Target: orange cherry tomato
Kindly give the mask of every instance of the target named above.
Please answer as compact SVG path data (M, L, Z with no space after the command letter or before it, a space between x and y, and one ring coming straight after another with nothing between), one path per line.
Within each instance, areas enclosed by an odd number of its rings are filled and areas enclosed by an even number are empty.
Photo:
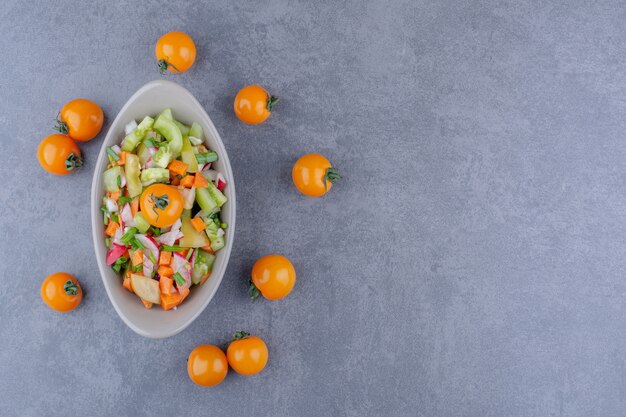
M278 102L278 98L273 96L260 86L253 85L251 86L246 86L237 93L234 103L234 111L236 116L243 122L249 124L258 124L264 122L270 115L274 105Z
M188 359L187 368L188 374L191 380L198 385L211 387L217 385L223 381L228 372L228 364L226 356L222 350L216 346L212 345L202 345L196 347L190 354Z
M170 226L179 219L183 210L183 199L179 191L173 187L165 184L153 184L144 190L140 198L140 208L143 215L152 226L159 227L165 227Z
M159 70L163 75L167 69L173 73L182 73L189 69L194 63L196 56L196 47L193 40L186 33L180 32L169 32L162 36L157 42L155 48L155 54L158 61Z
M38 146L38 160L43 169L50 173L58 175L66 175L72 173L77 168L81 167L83 163L80 150L76 143L68 136L60 134L52 134L43 139Z
M237 373L245 375L251 375L256 374L263 370L267 363L268 359L268 350L267 346L263 340L256 336L250 336L248 332L239 331L234 334L233 339L227 349L227 356L229 364Z
M276 300L286 297L292 290L296 281L296 271L289 259L281 255L271 254L261 258L253 265L250 292L251 299L258 297L259 293L269 300Z
M102 129L104 117L101 108L95 103L89 100L80 98L73 100L65 104L58 115L57 125L54 129L65 135L66 134L76 141L85 142L90 140L97 136Z
M43 282L41 286L41 296L44 302L52 309L61 312L67 312L76 308L82 302L82 290L76 278L69 274L64 272L58 272L48 276Z
M297 189L302 193L308 196L314 197L318 197L327 193L335 182L341 178L337 171L324 156L317 154L308 154L303 156L294 164L292 172L292 179Z

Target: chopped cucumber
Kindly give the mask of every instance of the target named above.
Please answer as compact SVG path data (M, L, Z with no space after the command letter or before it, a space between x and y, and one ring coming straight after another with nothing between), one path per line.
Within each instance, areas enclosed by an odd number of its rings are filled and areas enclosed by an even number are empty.
M206 188L218 207L220 207L224 205L227 201L227 197L217 188L213 182L209 180L208 183L208 187Z
M140 179L140 168L139 159L137 155L131 153L127 153L126 157L125 168L125 172L127 184L127 189L130 197L133 198L141 194L142 190L142 185Z
M163 145L158 150L154 157L155 164L159 167L166 168L172 160L172 153L168 145Z
M176 124L172 120L167 118L163 116L159 116L156 120L154 124L154 129L156 130L166 138L169 144L170 149L172 153L172 157L175 158L179 155L182 149L182 135L180 130Z
M193 122L190 129L188 133L188 136L190 136L203 140L204 138L202 127L197 122Z
M142 171L141 176L141 181L143 185L147 185L156 182L169 182L169 170L162 168L149 168Z
M221 249L225 246L225 241L224 236L220 236L211 241L211 249L215 252L219 251Z
M144 142L143 142L139 144L137 148L136 153L139 159L141 166L144 166L148 160L152 156L148 148L145 144Z
M121 178L121 166L114 166L104 172L103 177L105 191L110 192L116 192L120 191L120 186L119 182Z
M122 146L122 150L127 151L133 151L140 141L144 139L147 133L152 127L155 122L150 116L146 116L138 126L135 130L125 137L124 142Z
M158 117L160 117L161 116L170 120L174 120L172 111L170 108L166 108L160 113L159 113Z
M219 209L218 205L209 192L207 188L196 188L196 201L202 210L207 213L211 213Z
M150 227L151 226L145 218L141 212L137 212L134 217L134 223L136 228L142 233L146 233Z
M183 136L187 136L189 135L190 127L174 119L174 123L178 126Z
M192 278L192 282L197 285L201 282L202 278L211 272L216 258L215 255L200 249L197 249L195 263L193 267Z
M181 158L184 163L188 165L187 171L194 173L198 171L198 163L194 154L189 140L187 137L183 137L183 144L181 154Z

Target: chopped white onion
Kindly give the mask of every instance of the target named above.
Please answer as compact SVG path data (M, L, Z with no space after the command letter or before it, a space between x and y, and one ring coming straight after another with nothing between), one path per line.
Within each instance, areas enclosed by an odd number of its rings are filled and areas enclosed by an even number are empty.
M105 205L107 209L110 213L117 212L119 209L117 204L113 199L106 197L104 199Z
M219 228L216 233L218 237L224 236L225 234L225 233L224 229L220 228Z
M130 204L126 203L122 208L120 212L120 214L125 226L132 227L134 227L134 221Z
M208 169L210 170L203 170L202 173L205 177L207 179L211 181L215 181L216 180L219 173L217 171Z
M152 277L152 274L154 270L154 264L146 254L144 251L143 256L143 275L147 277Z
M119 155L121 151L121 148L117 145L112 146L111 148L115 153Z
M184 209L191 210L193 207L195 199L196 191L195 187L193 187L189 189L185 188L179 188L178 190L182 196L183 198L184 205Z
M124 170L121 166L120 168L120 180L121 178L120 185L121 187L125 187L126 185L126 178Z
M198 145L204 142L203 141L203 140L192 136L188 136L188 138L191 144L194 145Z

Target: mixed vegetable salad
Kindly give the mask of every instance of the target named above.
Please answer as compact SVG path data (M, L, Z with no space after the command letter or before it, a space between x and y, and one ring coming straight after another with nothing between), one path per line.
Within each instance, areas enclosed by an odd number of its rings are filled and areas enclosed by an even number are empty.
M121 273L123 287L137 295L148 309L157 303L165 310L175 309L188 296L193 285L201 285L209 278L215 259L215 253L225 246L225 230L228 226L220 220L220 210L227 200L223 192L227 184L223 176L212 168L212 163L218 160L218 154L205 147L202 128L197 122L187 126L174 118L171 109L165 109L155 118L147 116L138 124L132 120L125 128L125 136L120 145L107 148L109 163L103 177L105 194L102 207L106 238L105 243L108 249L106 261L116 273Z

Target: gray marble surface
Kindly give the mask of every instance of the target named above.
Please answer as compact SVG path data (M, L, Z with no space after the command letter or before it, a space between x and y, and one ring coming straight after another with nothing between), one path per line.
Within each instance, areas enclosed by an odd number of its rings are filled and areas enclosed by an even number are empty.
M0 230L0 277L0 414L10 416L214 415L223 416L616 416L626 415L625 247L626 75L625 2L483 1L256 1L27 2L8 0L1 7L0 123L2 127ZM217 295L200 317L184 332L167 340L147 340L133 333L118 317L107 297L97 269L91 241L89 195L94 163L103 135L82 147L87 162L81 173L64 178L45 175L36 163L36 148L63 102L83 95L101 104L106 114L105 129L129 96L144 83L159 77L152 52L156 39L168 30L186 30L198 44L198 59L192 70L180 76L166 76L194 92L212 118L227 146L237 184L238 219L232 259ZM270 348L269 366L255 378L232 374L216 389L195 387L186 375L186 356L199 343L224 343L232 332L244 328L265 338ZM254 260L272 251L291 257L299 275L294 292L284 301L249 303L245 285ZM325 199L306 199L297 193L290 180L291 163L306 152L323 152L346 176ZM59 269L79 277L87 293L81 308L68 315L53 314L38 298L41 279ZM232 114L235 91L249 83L263 84L282 100L267 124L254 127L243 125Z

